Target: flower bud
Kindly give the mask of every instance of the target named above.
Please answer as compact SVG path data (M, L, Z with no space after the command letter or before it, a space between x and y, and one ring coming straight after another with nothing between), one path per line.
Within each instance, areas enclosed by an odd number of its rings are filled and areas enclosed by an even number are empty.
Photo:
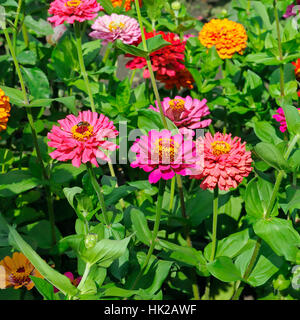
M178 1L176 1L172 3L171 6L172 10L177 11L179 11L181 7L181 3Z
M96 234L88 234L87 236L86 234L85 241L85 247L88 249L93 248L96 244L98 240L98 235Z

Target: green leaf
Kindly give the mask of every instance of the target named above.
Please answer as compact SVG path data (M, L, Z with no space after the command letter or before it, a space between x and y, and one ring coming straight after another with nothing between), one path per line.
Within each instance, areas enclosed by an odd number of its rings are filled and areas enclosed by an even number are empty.
M245 229L245 230L235 233L219 241L218 242L217 248L216 252L215 257L224 256L231 258L233 258L238 255L245 246L247 243L249 239L249 229ZM209 260L211 252L211 243L209 243L205 248L204 253L205 259Z
M105 11L109 16L114 10L114 8L110 0L101 0L101 5L104 9Z
M74 179L83 172L85 171L84 165L78 168L77 168L70 164L62 163L64 164L59 164L55 166L54 167L51 172L50 182L57 184L63 184L68 182Z
M45 280L34 276L30 276L30 277L34 283L36 288L39 292L44 298L44 300L55 300L54 295L54 289L52 285L48 282Z
M261 142L256 145L254 149L260 158L268 164L278 170L280 170L284 169L288 167L288 163L287 163L279 149L275 146L269 143L263 142Z
M248 215L257 218L263 218L267 211L271 198L274 186L269 182L259 177L256 177L250 181L247 186L245 196L245 205L246 211ZM277 204L276 203L271 214L273 216L277 214L278 210Z
M147 44L148 52L151 53L152 53L165 47L171 45L171 43L164 40L161 34L146 40ZM138 48L141 48L142 44L143 43L139 44Z
M150 246L150 242L152 238L152 234L148 226L147 221L142 211L138 210L139 209L132 208L131 212L130 210L130 215L132 223L133 229L135 232L138 239L143 243Z
M28 170L15 170L4 174L0 174L0 197L10 197L32 189L41 184L41 181L36 178L32 176Z
M291 134L292 133L300 135L300 115L297 109L293 106L283 104L282 107L283 108L287 124L288 130Z
M40 70L41 69L35 67L33 68L24 68L23 66L22 71L24 75L25 81L29 89L32 96L36 99L45 98L49 98L50 92L50 88L48 79L44 72Z
M246 282L255 287L263 285L265 283L280 269L284 262L284 259L276 255L272 249L263 241L259 251L259 255L256 262L254 267ZM253 255L253 252L257 241L251 239L247 245L247 249L242 252L236 259L235 263L236 267L240 270L241 274L245 274L247 268Z
M34 20L31 15L26 15L24 21L25 24L28 29L29 29L39 37L47 36L53 34L53 29L50 23L45 20L40 18L39 20Z
M112 264L112 262L120 257L124 254L131 237L128 237L122 240L115 240L105 239L101 240L92 248L84 250L81 257L84 260L92 266L96 263L99 266L107 268Z
M207 264L207 267L210 273L215 277L220 280L225 282L229 282L241 280L241 276L240 272L229 257L225 257L221 256L216 258L216 260Z
M131 54L131 55L141 57L146 58L148 54L149 53L145 51L136 47L136 46L124 44L121 40L118 39L115 43L116 47L120 49L126 53Z
M265 121L259 121L254 123L254 131L257 136L261 141L266 142L271 144L275 144L275 145L283 141L282 140L276 135L276 131L275 129L269 122Z
M12 245L23 253L44 278L48 280L48 281L65 295L75 296L78 291L77 288L72 285L69 279L65 276L61 274L48 265L35 251L24 241L15 229L8 225L9 231L9 240Z
M278 218L272 218L267 220L259 220L255 223L253 227L255 233L267 243L273 250L276 254L280 256L284 256L286 260L290 261L295 262L298 249L300 245L300 236L298 232L294 229L291 221L285 220Z
M65 97L50 99L35 99L31 101L29 105L24 105L24 104L21 106L28 107L50 107L52 103L52 102L56 101L61 103L65 105L73 114L77 114L77 110L75 105L76 99L76 97L74 96L68 96L70 97Z
M23 106L25 102L24 101L24 97L23 92L17 89L12 88L0 85L0 88L4 91L5 95L7 95L10 99L10 103L14 105L21 106Z

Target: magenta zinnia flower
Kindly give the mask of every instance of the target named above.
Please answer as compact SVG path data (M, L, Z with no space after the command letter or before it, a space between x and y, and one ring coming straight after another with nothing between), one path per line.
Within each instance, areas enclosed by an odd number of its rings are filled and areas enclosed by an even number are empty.
M76 167L78 167L83 163L91 162L93 164L98 167L96 157L106 161L110 161L110 158L101 150L108 150L113 151L119 147L114 143L106 140L106 138L114 138L118 135L118 131L115 128L112 121L104 115L89 111L78 112L80 113L77 117L73 115L69 115L64 119L58 121L61 126L54 126L48 136L50 140L47 145L57 149L49 155L54 159L61 161L65 161L72 160L72 164Z
M131 167L135 168L138 167L142 169L146 172L151 172L149 176L149 183L156 183L161 179L168 180L174 177L175 173L183 176L192 174L195 167L196 152L195 143L192 141L187 141L183 139L185 137L181 134L177 134L173 135L169 130L163 130L160 132L155 130L151 130L148 135L144 136L136 140L131 149L132 152L136 153L136 160L131 163Z
M194 99L189 96L185 98L176 95L175 99L166 98L162 101L162 105L165 116L169 118L179 128L197 129L204 128L210 125L212 121L211 119L206 119L201 121L202 118L210 114L208 107L206 104L207 100L205 99L202 100ZM152 110L159 112L158 102L155 100L156 107L150 106Z
M54 23L54 26L57 26L66 22L72 24L76 21L82 22L87 20L91 20L97 17L97 13L103 8L98 4L97 0L54 0L50 5L48 12L54 16L47 19L49 22Z
M68 278L69 278L71 283L75 286L77 287L79 284L82 278L83 277L77 277L75 280L73 273L71 272L65 272L64 275ZM59 291L55 286L54 288L54 293L60 292Z
M141 32L139 24L136 19L128 17L129 16L114 14L114 12L111 16L107 15L100 17L96 20L92 26L92 28L94 31L89 34L92 38L103 39L103 44L106 44L108 42L112 42L118 39L122 40L126 44L132 44L138 41L141 36Z
M292 16L296 16L297 14L297 9L298 8L294 9L295 5L293 4L291 5L289 5L286 10L285 14L283 16L284 18L288 18ZM300 0L297 0L297 5L300 5ZM298 10L299 11L300 13L300 10Z
M278 121L280 123L280 127L279 128L281 132L285 132L287 129L287 125L285 116L284 111L282 108L278 108L276 112L278 113L272 116L276 121ZM298 108L298 112L300 113L300 108Z
M252 163L251 152L246 150L245 143L241 143L241 139L238 137L231 138L231 134L222 134L218 132L213 137L210 133L206 133L205 137L200 137L196 142L204 147L204 167L202 173L193 177L194 178L203 180L200 186L203 189L214 189L217 187L221 190L227 191L231 188L235 188L242 182L243 178L248 176L252 170L251 163Z

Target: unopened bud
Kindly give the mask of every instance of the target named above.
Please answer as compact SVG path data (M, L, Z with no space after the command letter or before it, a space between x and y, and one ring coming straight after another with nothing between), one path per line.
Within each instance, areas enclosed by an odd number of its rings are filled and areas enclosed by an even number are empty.
M96 244L98 240L98 235L96 234L88 234L85 238L85 247L88 249L93 248Z
M179 11L181 7L181 3L178 1L176 1L172 3L171 6L172 10L177 11Z

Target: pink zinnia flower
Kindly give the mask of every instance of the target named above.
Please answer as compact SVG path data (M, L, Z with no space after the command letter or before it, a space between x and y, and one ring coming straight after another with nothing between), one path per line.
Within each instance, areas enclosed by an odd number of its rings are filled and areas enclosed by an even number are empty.
M54 125L48 136L49 141L47 145L57 149L49 155L54 159L61 161L65 161L72 160L72 164L76 167L80 167L81 163L85 163L90 162L98 167L96 157L106 161L110 161L110 158L100 149L113 151L119 147L114 143L106 140L106 138L114 138L118 135L118 131L115 128L112 121L104 115L89 111L78 112L80 113L77 117L73 115L68 115L65 119L59 120L60 127Z
M287 125L285 116L284 111L282 108L278 108L276 112L278 113L274 115L273 114L273 118L280 123L280 127L279 128L281 132L285 132L287 129ZM298 108L299 113L300 112L300 108Z
M231 138L231 134L222 134L218 132L213 136L208 132L203 139L201 136L196 142L204 147L204 166L203 170L200 174L193 177L194 178L203 180L200 186L203 189L209 189L213 190L217 187L221 190L227 191L231 188L235 188L242 182L243 178L248 176L252 170L251 163L252 163L251 152L247 151L246 152L245 143L241 143L241 139L238 137Z
M146 172L151 172L149 176L149 183L156 183L161 179L168 180L174 177L175 173L183 176L192 174L193 170L195 167L196 151L195 144L192 140L188 141L184 140L184 136L181 134L177 134L173 135L169 130L163 130L160 132L155 130L151 130L148 135L144 136L136 140L131 149L132 152L136 153L136 160L131 163L131 167L135 168L138 167L142 169Z
M185 97L177 96L173 99L168 97L163 99L162 104L163 109L165 116L169 118L179 128L197 129L204 128L210 125L212 121L211 119L206 119L201 121L202 118L210 114L208 107L206 104L207 100L205 99L202 100L194 99L189 96ZM155 100L156 107L150 106L152 110L159 112L158 102Z
M103 39L103 44L106 44L108 42L112 42L118 39L122 40L126 44L132 44L138 41L141 36L141 32L139 24L136 19L123 15L119 15L114 13L111 15L106 15L98 18L91 27L94 31L89 34L92 38Z
M78 277L75 279L73 274L71 273L73 272L68 272L64 273L65 276L70 279L70 282L76 287L78 286L82 278L83 277ZM59 291L55 286L54 288L54 293L60 292Z
M48 12L54 16L47 19L49 22L54 23L54 26L57 26L66 22L72 24L76 21L82 22L87 20L91 20L97 17L97 13L103 8L98 4L97 0L54 0L50 5Z
M291 5L289 5L286 10L285 14L283 16L284 18L288 18L292 16L296 16L297 14L297 9L298 8L294 9L295 5L293 4ZM300 0L297 0L297 5L300 5ZM299 9L298 11L300 11Z

